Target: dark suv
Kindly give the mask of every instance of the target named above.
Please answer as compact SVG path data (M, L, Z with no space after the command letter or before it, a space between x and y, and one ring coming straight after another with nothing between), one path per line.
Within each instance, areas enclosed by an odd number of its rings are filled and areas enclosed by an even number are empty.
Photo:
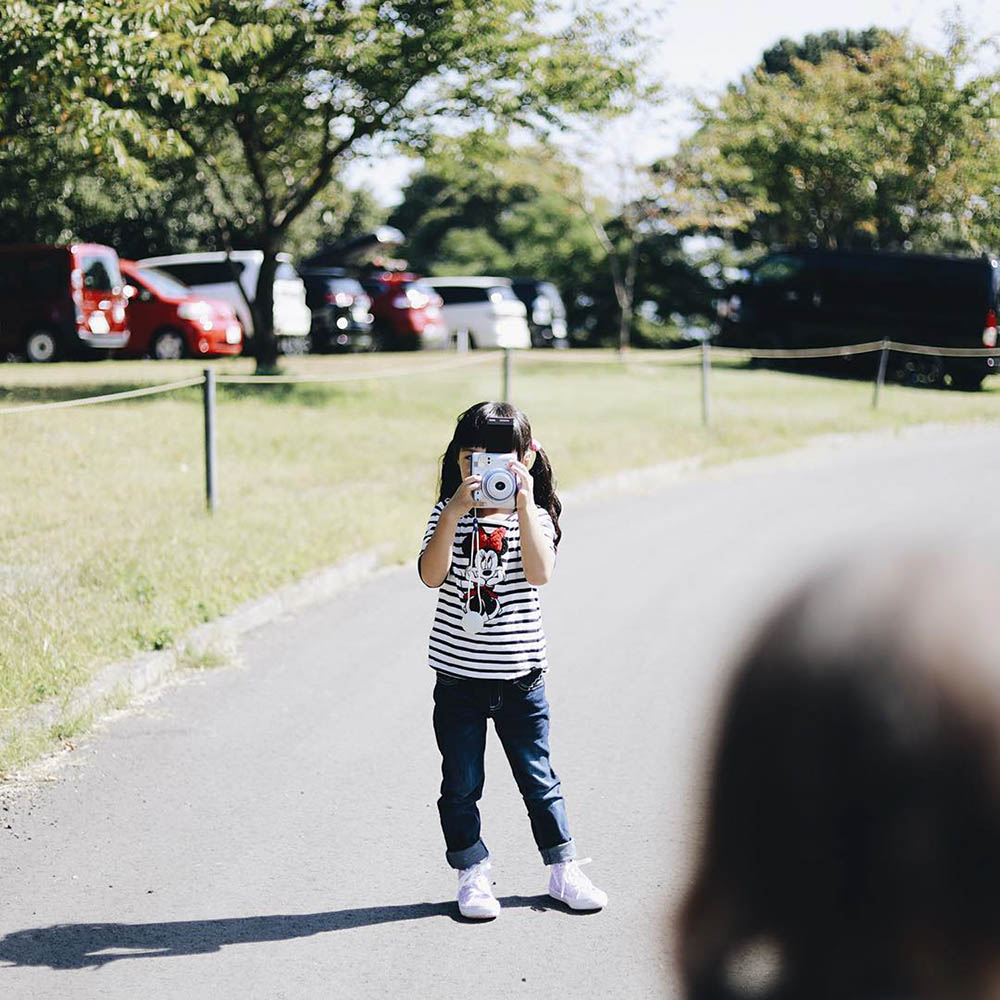
M373 347L371 300L358 280L339 268L301 268L299 272L306 288L306 302L312 313L311 334L312 351L317 352L343 351L352 349L367 350Z

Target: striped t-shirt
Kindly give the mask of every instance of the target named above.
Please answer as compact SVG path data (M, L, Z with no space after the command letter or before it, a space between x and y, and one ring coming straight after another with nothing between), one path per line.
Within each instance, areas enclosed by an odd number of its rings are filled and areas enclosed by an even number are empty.
M467 678L513 679L547 666L546 649L537 588L526 581L522 564L517 512L495 514L479 520L479 532L473 564L473 517L471 512L459 520L454 539L450 569L440 588L429 640L429 665L435 670ZM486 618L480 630L474 634L463 629L462 620L468 609ZM429 519L421 548L421 555L434 533L444 502L437 503ZM538 506L539 519L548 544L554 548L554 528L548 512Z

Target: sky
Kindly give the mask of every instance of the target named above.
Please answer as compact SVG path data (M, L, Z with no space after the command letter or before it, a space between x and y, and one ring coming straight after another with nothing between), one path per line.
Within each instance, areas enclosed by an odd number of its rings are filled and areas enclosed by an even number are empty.
M967 0L957 5L936 0L839 0L833 5L800 0L672 0L662 18L664 35L657 47L657 63L652 73L677 96L662 109L654 126L644 117L622 123L615 130L615 141L627 144L638 162L648 162L673 150L681 138L692 129L685 102L679 95L692 89L706 97L736 79L758 61L763 51L783 37L797 39L829 29L864 28L874 25L895 30L906 28L915 40L936 49L944 49L943 18L957 7L964 21L975 26L980 37L1000 31L1000 4L995 0ZM401 186L419 162L403 156L392 156L350 165L347 183L368 186L385 205L399 201ZM639 0L651 9L663 9L665 5L654 0ZM611 166L594 164L595 181Z

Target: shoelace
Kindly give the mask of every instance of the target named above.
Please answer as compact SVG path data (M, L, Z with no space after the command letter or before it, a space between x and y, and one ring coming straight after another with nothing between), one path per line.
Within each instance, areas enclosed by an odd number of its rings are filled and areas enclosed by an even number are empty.
M459 876L459 889L461 890L466 888L473 884L480 876L486 878L492 866L487 862L483 861L461 872ZM487 878L487 886L490 884Z
M564 878L565 882L575 887L585 887L590 884L589 878L580 870L580 866L591 863L592 858L587 857L570 863L564 868Z

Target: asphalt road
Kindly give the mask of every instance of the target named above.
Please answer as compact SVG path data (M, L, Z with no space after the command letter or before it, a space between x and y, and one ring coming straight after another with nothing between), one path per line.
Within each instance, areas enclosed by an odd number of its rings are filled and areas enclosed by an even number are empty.
M434 600L410 567L381 574L351 591L245 636L241 668L205 673L116 721L64 758L50 781L7 790L0 807L0 996L12 998L347 998L674 997L669 918L690 875L714 705L735 643L787 582L828 553L882 544L886 539L939 540L963 535L995 548L993 509L1000 492L1000 427L915 432L834 445L596 496L567 505L557 573L542 598L550 644L553 751L575 837L611 903L602 914L576 915L549 900L524 811L495 737L490 741L483 813L502 915L489 925L459 919L437 821L438 760L430 723L432 675L425 665L425 639Z

